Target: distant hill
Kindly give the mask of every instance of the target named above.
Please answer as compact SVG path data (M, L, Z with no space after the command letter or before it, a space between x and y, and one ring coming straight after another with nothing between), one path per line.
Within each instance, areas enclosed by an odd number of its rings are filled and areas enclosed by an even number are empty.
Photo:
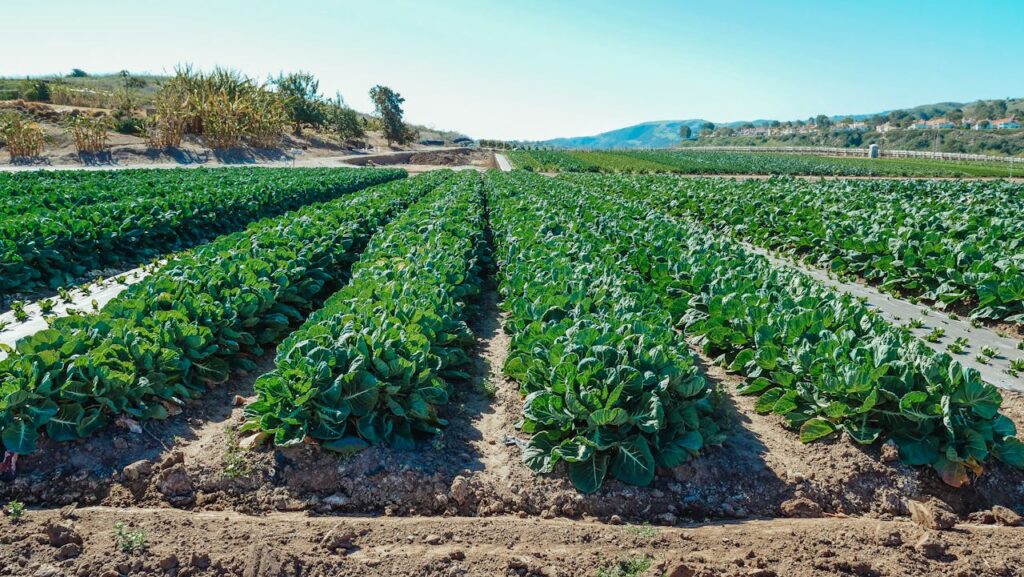
M695 136L707 121L703 119L687 119L646 122L590 136L568 137L528 143L536 145L563 148L586 148L601 149L624 148L659 148L676 146L682 142L679 132L680 126L688 125ZM969 117L974 108L980 101L970 103L946 102L922 105L911 108L889 110L877 113L863 114L846 114L830 116L834 120L849 118L862 120L878 115L884 115L894 112L905 112L915 117L928 118L942 115L952 110L961 109ZM716 126L734 128L748 123L758 126L767 125L773 121L769 119L758 119L750 121L714 122ZM1017 113L1021 116L1024 109L1024 99L1012 99L1008 101L1010 113Z
M707 122L698 118L688 120L652 121L607 132L592 136L560 138L545 141L540 143L547 146L571 148L632 148L655 147L668 147L678 144L682 140L679 134L680 128L684 125L688 125L694 134Z

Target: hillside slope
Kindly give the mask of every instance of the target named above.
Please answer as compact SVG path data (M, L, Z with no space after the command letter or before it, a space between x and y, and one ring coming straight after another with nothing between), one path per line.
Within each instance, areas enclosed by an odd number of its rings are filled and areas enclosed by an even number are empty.
M647 122L613 130L590 136L566 137L531 143L542 146L565 148L591 148L595 149L632 148L654 148L673 147L682 142L678 129L684 125L689 126L695 135L707 121L703 119L687 119L685 120L668 120ZM864 120L877 115L886 115L893 112L904 112L914 117L929 118L940 116L952 110L962 110L966 117L973 116L979 103L988 101L975 101L970 103L950 102L943 102L921 105L910 108L889 110L875 113L831 115L833 121L848 118ZM715 122L716 126L735 128L748 123L757 126L769 125L773 120L765 119L746 121ZM1007 104L1007 114L1016 114L1024 117L1024 99L1008 99ZM828 145L842 146L842 144L828 143Z

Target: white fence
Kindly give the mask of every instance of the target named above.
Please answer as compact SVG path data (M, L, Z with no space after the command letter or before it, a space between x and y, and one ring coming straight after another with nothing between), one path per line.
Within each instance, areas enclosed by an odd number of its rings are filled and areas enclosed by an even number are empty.
M670 150L702 150L744 152L767 152L816 155L863 157L868 157L868 148L815 147L749 146L700 146L696 147L674 148ZM882 148L880 152L881 157L904 158L923 158L953 161L974 161L1020 163L1024 163L1024 157L1002 157L974 154L941 152L919 151L889 150Z

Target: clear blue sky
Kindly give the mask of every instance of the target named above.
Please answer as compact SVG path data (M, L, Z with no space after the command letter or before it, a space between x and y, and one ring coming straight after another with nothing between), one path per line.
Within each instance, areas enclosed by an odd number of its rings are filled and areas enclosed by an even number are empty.
M33 0L5 3L0 48L0 75L42 74L80 68L90 71L169 71L187 61L199 67L229 66L259 78L284 70L306 69L319 76L324 93L340 91L351 106L369 111L368 88L377 83L389 84L407 98L407 118L414 122L466 132L475 137L536 139L590 134L648 120L704 118L719 122L759 118L796 119L818 114L863 113L940 101L1024 96L1024 0L959 1L799 0L560 1L556 0L359 0L175 0L168 2L116 0Z

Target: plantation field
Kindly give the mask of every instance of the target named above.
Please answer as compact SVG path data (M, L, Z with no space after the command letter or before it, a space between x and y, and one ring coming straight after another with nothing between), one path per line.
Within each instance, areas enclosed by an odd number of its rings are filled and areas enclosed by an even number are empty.
M115 172L31 172L0 174L0 296L57 288L106 273L93 271L125 270L163 254L201 243L223 233L234 231L259 218L280 214L312 202L325 200L405 175L402 171L247 169L220 169L216 170L132 170Z
M563 151L523 150L509 153L514 167L537 172L670 173L713 175L789 175L883 177L1001 177L1024 176L1024 168L1003 163L944 161L927 159L831 157L769 153L744 153L692 150L650 151Z
M53 567L59 574L362 575L381 570L409 574L620 575L821 574L1012 574L1021 559L1018 523L1024 508L1024 394L999 388L857 299L753 251L749 245L792 256L899 296L942 304L979 321L1017 331L1024 314L1021 186L1003 182L773 179L744 181L596 172L657 172L671 160L646 154L514 152L512 162L545 172L557 161L567 173L553 178L527 171L436 171L409 178L401 169L241 169L0 175L4 293L44 291L158 258L150 273L94 311L63 312L0 359L0 504L25 503L29 509L1 522L0 567ZM54 524L81 532L75 556L53 544ZM709 554L726 539L744 549ZM214 520L228 526L214 538Z

